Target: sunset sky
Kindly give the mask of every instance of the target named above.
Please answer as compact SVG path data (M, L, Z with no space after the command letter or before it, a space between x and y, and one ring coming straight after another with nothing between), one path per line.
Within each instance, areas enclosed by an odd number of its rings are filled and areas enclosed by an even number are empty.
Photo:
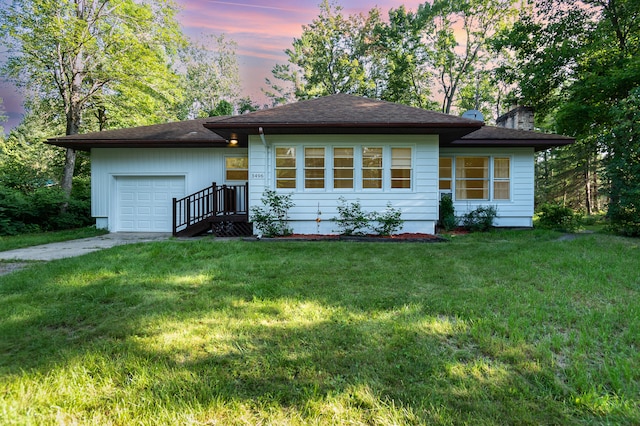
M224 34L237 43L237 52L241 75L243 90L242 96L249 95L260 104L266 102L260 90L274 65L278 63L286 63L285 49L291 47L293 38L301 35L302 25L309 24L319 13L320 0L230 0L226 1L204 0L176 0L182 10L178 18L186 35L196 39L204 34ZM380 0L376 1L356 0L342 0L335 2L342 6L345 15L368 11L377 6L382 12L382 16L387 17L388 10L403 5L408 9L415 10L425 0ZM0 124L7 131L19 123L23 113L22 98L12 85L0 80L0 98L2 98L5 112L9 117L8 121ZM10 0L0 0L0 7L10 2ZM0 46L0 57L5 53Z

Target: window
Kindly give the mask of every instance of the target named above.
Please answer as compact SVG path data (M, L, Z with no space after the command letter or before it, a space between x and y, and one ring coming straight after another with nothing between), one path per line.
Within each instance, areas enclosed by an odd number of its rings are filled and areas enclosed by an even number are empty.
M321 189L325 187L325 148L304 148L305 162L305 189Z
M289 188L296 189L296 147L276 147L276 188Z
M411 189L411 169L412 157L411 148L391 148L391 188L398 188Z
M493 174L494 179L493 184L493 199L507 200L510 199L510 158L494 158L494 163Z
M225 175L226 181L248 181L248 157L225 157Z
M383 149L380 147L373 148L369 147L362 147L362 185L363 189L382 189L382 183L383 167L382 155Z
M354 175L354 148L334 148L333 153L333 160L334 168L333 173L334 185L334 189L353 189Z
M439 159L439 190L447 191L452 189L452 158L443 157Z
M485 200L489 199L489 157L456 157L455 175L456 195L456 199L461 200Z

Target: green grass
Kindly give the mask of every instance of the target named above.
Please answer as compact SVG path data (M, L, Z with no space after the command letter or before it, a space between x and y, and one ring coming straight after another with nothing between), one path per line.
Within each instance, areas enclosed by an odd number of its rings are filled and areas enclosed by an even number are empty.
M97 229L94 227L81 228L61 231L24 234L13 236L0 236L0 252L10 250L44 244L103 235L109 231Z
M169 241L122 246L76 258L42 263L0 278L0 424L339 424L474 424L640 424L640 241L599 234L585 235L569 241L558 241L559 233L540 231L511 231L453 237L448 244L315 242Z

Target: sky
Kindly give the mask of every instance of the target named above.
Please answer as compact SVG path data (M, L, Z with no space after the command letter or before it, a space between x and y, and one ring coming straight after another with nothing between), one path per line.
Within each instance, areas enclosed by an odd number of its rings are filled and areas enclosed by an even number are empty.
M284 50L291 47L294 38L300 37L303 25L309 24L318 16L320 0L229 0L225 1L205 0L175 0L181 9L177 18L187 36L196 39L205 34L223 35L237 43L237 52L242 84L242 97L249 96L259 104L267 103L260 90L264 85L265 78L270 77L274 64L288 62ZM382 18L388 16L388 11L404 5L408 10L414 10L426 0L336 0L337 4L343 7L343 14L367 13L371 8L378 7L382 12ZM9 117L8 121L0 124L7 132L18 124L23 116L22 97L15 87L0 77L0 96L3 100L4 114ZM11 0L0 0L0 7L7 3ZM0 61L5 53L0 45Z

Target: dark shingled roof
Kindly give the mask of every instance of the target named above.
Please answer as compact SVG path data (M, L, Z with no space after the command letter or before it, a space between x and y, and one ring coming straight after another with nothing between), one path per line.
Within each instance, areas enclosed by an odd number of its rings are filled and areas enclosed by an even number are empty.
M88 150L92 148L106 148L125 147L129 148L142 147L227 147L227 140L202 126L206 123L225 118L226 117L209 117L205 118L122 129L110 130L99 132L72 135L49 139L47 143L58 146L80 150Z
M162 124L51 138L46 143L79 150L88 150L92 148L142 147L161 148L227 147L232 133L236 133L239 141L238 147L247 147L248 135L258 135L261 128L266 135L273 134L439 134L440 146L481 147L533 147L537 150L573 143L573 139L557 135L486 126L482 122L389 102L369 99L345 94L337 94L237 116L213 117Z
M231 133L237 133L240 141L246 140L248 135L258 135L260 127L267 134L439 134L441 140L450 141L456 139L481 127L482 122L400 104L343 94L335 94L242 115L229 117L218 121L204 124L204 126L229 139Z
M446 146L462 147L534 147L536 151L543 150L551 147L567 145L576 141L572 138L554 134L537 132L490 126L483 126L483 127L452 142Z

